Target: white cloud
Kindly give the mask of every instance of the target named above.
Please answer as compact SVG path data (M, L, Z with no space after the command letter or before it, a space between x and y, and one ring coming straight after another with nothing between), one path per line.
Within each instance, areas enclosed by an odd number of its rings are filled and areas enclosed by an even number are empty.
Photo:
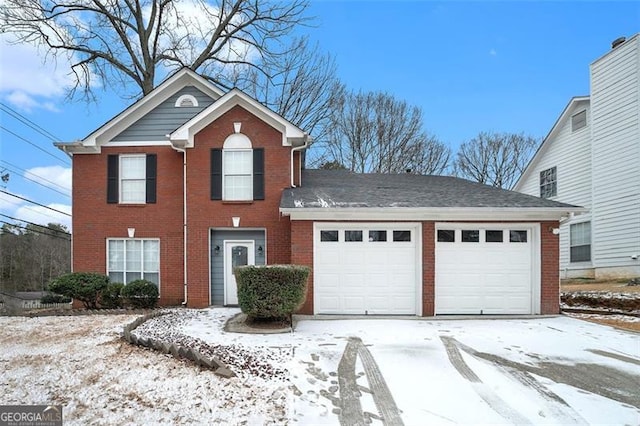
M56 165L56 166L37 167L28 169L25 174L25 177L41 182L45 186L53 187L58 190L65 192L70 195L71 194L72 176L72 169ZM59 186L59 187L52 185L52 183Z
M491 48L489 52L489 55L493 56L497 56L497 51L493 48Z
M60 63L56 64L52 58L49 62L44 63L42 59L43 52L33 45L27 43L15 44L11 43L12 36L8 34L0 34L0 95L14 106L24 111L28 112L36 108L42 108L52 111L56 111L54 100L61 98L73 83L72 79L68 72L70 65L68 60L60 58Z

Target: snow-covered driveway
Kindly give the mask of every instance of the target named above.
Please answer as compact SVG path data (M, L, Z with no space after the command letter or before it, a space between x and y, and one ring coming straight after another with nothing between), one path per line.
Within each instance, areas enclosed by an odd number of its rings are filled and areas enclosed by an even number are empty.
M223 323L239 311L235 309L212 308L200 311L179 310L171 321L144 324L139 331L200 339L224 352L225 359L235 366L249 358L249 369L232 379L219 378L209 371L160 353L129 345L118 338L124 324L132 321L135 316L107 315L32 318L0 317L0 404L63 404L66 424L355 424L370 420L374 424L403 424L640 424L640 335L565 317L509 320L358 319L343 320L301 319L294 333L274 335L235 334L222 331Z
M182 327L183 332L213 343L225 343L252 347L293 348L294 357L287 367L295 390L289 409L289 417L301 424L354 424L363 419L380 425L380 411L387 413L388 424L398 424L397 420L407 425L436 424L640 424L640 335L566 317L504 320L438 320L406 319L301 320L294 333L277 335L251 335L216 332L205 325L222 313L213 309ZM348 372L354 370L356 405L360 407L361 418L354 421L353 389L340 389L349 383ZM392 405L376 397L376 392L386 387L392 396ZM368 360L367 351L376 363L373 372ZM376 368L383 378L382 388L376 373ZM356 350L359 340L366 351ZM400 418L394 418L394 405Z

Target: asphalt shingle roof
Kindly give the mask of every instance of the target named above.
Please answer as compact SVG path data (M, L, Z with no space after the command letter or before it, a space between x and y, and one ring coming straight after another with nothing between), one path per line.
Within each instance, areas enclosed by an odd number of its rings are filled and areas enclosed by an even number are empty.
M284 190L281 200L280 208L378 208L399 207L418 208L481 208L492 207L499 208L576 208L570 205L485 185L459 178L447 176L404 174L358 174L343 170L304 170L302 176L303 186Z

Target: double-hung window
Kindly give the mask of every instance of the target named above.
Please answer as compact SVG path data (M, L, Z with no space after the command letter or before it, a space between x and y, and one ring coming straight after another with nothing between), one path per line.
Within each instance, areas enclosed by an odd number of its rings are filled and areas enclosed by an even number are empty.
M583 262L591 260L591 229L590 222L579 223L570 225L570 262Z
M156 154L115 154L113 155L108 155L107 172L107 203L135 204L156 203L156 186L157 158Z
M223 152L223 199L232 201L245 200L253 200L253 189L252 185L253 177L253 153L251 149L233 150L225 150Z
M108 262L107 273L111 282L119 282L127 284L135 280L144 279L153 282L159 287L159 240L155 239L108 239L107 244L107 250Z

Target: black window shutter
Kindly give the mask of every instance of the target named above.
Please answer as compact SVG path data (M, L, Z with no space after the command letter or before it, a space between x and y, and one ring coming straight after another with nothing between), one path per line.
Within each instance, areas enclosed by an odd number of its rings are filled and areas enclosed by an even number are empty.
M107 203L118 203L119 199L118 192L118 177L119 155L108 155L107 176Z
M211 150L211 200L222 200L222 149L215 148Z
M156 192L157 170L157 154L147 154L146 159L146 203L156 203Z
M264 170L264 148L258 148L253 150L253 200L265 200Z

